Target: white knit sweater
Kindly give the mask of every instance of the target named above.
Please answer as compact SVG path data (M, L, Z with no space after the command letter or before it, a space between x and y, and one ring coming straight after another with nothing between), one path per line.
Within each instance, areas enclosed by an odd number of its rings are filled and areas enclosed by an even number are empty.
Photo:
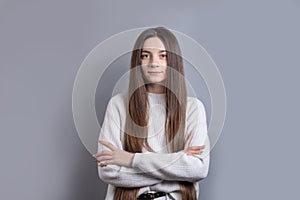
M166 149L166 142L164 128L166 114L165 109L165 94L160 94L148 93L150 107L148 131L148 142L150 146L156 153L150 152L143 148L143 153L136 153L133 159L131 168L114 165L109 165L102 168L98 166L98 172L99 176L108 186L105 200L113 200L115 187L141 187L138 195L147 191L161 191L169 193L177 200L181 200L180 188L177 181L186 181L193 182L198 196L199 192L198 182L207 176L209 165L209 152L210 148L207 133L207 128L205 107L201 101L193 97L187 97L186 123L185 132L185 142L192 131L193 137L189 146L205 145L204 153L196 156L189 156L181 151L173 153L168 153ZM123 144L126 113L126 93L119 93L111 98L107 107L102 127L99 136L99 140L104 140L108 141L117 147L123 149ZM99 143L97 151L110 150Z

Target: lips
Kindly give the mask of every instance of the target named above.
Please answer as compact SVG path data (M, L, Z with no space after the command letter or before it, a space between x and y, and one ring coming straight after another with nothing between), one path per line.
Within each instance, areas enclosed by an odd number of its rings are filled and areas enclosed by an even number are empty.
M154 76L159 76L163 73L162 72L158 72L154 71L155 72L149 72L148 71L149 75Z

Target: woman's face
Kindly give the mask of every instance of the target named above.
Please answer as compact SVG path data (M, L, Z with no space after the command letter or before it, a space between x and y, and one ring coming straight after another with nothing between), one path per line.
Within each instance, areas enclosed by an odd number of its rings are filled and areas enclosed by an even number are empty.
M145 40L142 51L141 60L142 70L144 79L151 83L157 83L161 82L165 80L167 75L167 53L164 45L161 40L157 37L152 37Z

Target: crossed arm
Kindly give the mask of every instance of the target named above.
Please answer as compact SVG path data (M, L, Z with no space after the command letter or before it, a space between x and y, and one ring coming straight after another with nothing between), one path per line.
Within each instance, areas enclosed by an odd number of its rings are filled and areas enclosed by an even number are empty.
M183 181L189 181L194 182L205 177L207 172L202 172L202 168L206 167L204 161L194 156L199 155L202 153L205 146L188 146L192 138L192 134L191 133L185 146L185 149L179 152L167 154L157 153L131 153L123 150L106 141L100 141L101 144L109 148L110 151L106 150L100 151L94 155L99 163L99 174L102 179L107 182L110 182L115 185L122 184L121 186L125 187L127 185L139 187L156 184L164 180ZM114 165L116 166L109 166Z
M120 131L119 126L116 122L109 103L102 128L100 133L98 151L94 156L99 163L98 170L99 175L102 180L110 184L121 187L140 187L152 185L163 182L164 180L173 181L186 181L195 182L207 176L208 171L209 155L201 156L205 147L204 145L199 145L199 136L207 133L206 123L200 122L198 123L197 127L192 129L196 132L191 132L185 143L185 147L182 151L168 154L156 153L133 153L122 150L121 140L118 134L111 134ZM209 147L209 142L207 146Z
M99 143L109 148L111 150L109 151L104 150L95 154L94 156L98 162L104 161L98 165L101 167L105 167L109 164L113 164L126 167L130 167L137 166L137 163L133 164L133 160L135 156L140 155L144 155L144 153L138 153L138 154L125 151L116 147L111 143L107 141L101 140L99 140ZM199 155L204 152L202 150L204 149L205 145L199 146L189 146L190 143L192 138L192 133L191 132L185 146L184 150L181 150L187 155ZM151 158L154 155L158 155L163 157L167 154L160 154L154 153L156 154L151 154Z

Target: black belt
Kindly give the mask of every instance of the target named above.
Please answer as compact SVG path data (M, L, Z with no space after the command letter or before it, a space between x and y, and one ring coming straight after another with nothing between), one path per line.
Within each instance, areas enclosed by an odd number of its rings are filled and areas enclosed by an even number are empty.
M154 193L144 193L138 196L137 200L150 200L160 197L164 196L167 194L164 192L156 192Z

